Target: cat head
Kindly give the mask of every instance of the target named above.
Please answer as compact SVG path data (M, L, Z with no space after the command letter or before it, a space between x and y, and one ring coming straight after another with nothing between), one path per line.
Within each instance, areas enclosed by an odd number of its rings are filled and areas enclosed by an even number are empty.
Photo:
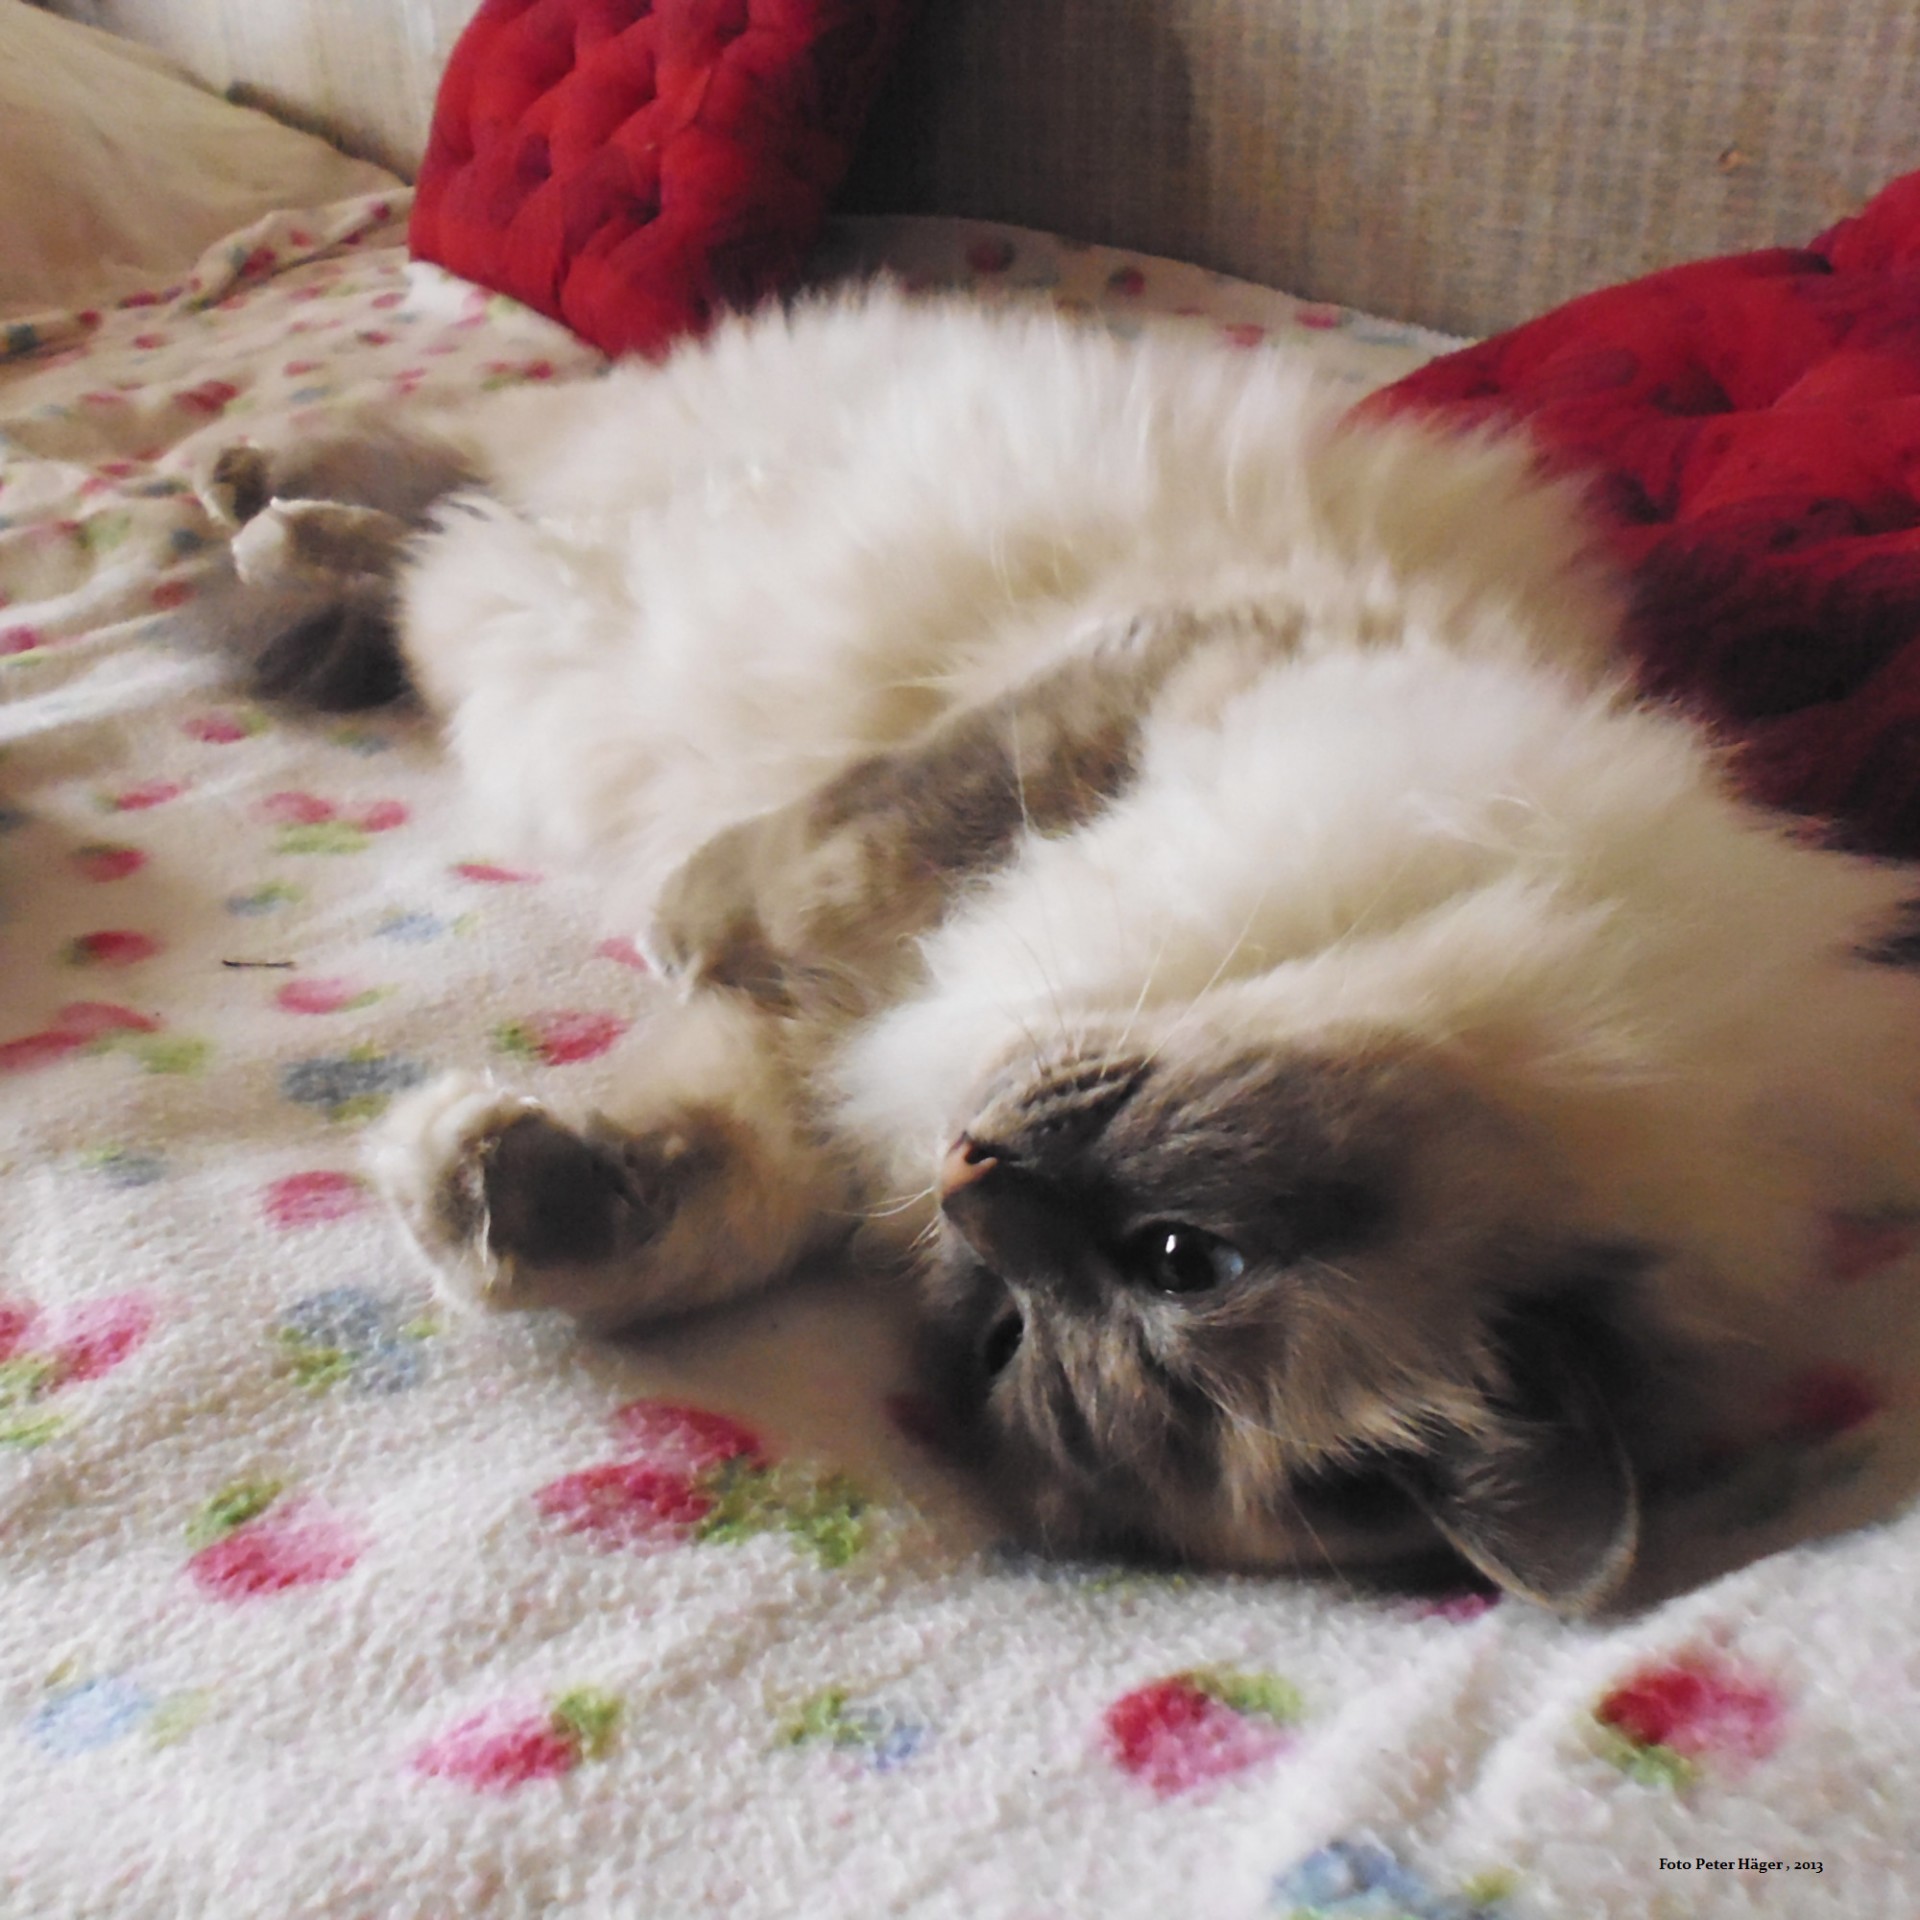
M938 1250L930 1277L933 1364L949 1401L1036 1545L1065 1554L1134 1551L1226 1566L1394 1563L1449 1545L1491 1579L1568 1611L1590 1609L1615 1589L1633 1561L1639 1508L1636 1467L1621 1436L1632 1369L1626 1329L1640 1253L1557 1227L1554 1174L1519 1128L1439 1059L1358 1034L1336 1045L1259 1047L1200 1026L1165 1036L1084 1032L1074 1044L1018 1057L993 1078L943 1164Z
M1909 877L1825 850L1734 800L1710 751L1681 720L1532 674L1416 650L1307 659L1256 683L1210 724L1156 738L1137 786L1075 834L1035 835L924 944L926 982L849 1052L847 1112L901 1194L930 1183L938 1198L927 1294L935 1370L1034 1544L1065 1553L1133 1546L1203 1566L1393 1563L1446 1545L1502 1586L1571 1612L1604 1604L1633 1570L1645 1496L1699 1439L1718 1349L1759 1341L1766 1310L1810 1271L1823 1208L1909 1202L1920 1182L1911 1088L1920 1083L1920 1005L1912 978L1861 959L1896 922Z

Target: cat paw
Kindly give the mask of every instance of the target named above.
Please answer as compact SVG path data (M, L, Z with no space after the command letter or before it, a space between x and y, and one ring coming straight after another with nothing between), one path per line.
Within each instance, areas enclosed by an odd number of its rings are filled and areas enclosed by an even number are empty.
M406 1098L385 1123L372 1161L376 1178L433 1265L440 1291L454 1302L491 1308L554 1307L582 1313L646 1251L675 1210L679 1188L699 1157L670 1137L642 1143L595 1122L579 1133L556 1120L534 1099L504 1092L476 1076L453 1073Z
M410 684L389 609L384 602L343 597L301 616L266 640L253 660L251 685L257 697L326 713L355 712L390 704L407 694Z
M374 1136L368 1156L369 1170L432 1268L437 1289L451 1304L497 1308L512 1306L514 1271L493 1249L486 1172L498 1141L523 1119L545 1116L537 1101L504 1090L479 1075L457 1072L445 1074L396 1102Z
M231 548L236 572L245 585L297 584L372 590L384 586L396 571L411 530L403 521L378 509L332 501L274 497L253 510L233 538Z
M259 514L272 496L269 458L263 450L249 443L236 443L221 449L209 474L198 489L200 500L216 523L230 532L247 524Z

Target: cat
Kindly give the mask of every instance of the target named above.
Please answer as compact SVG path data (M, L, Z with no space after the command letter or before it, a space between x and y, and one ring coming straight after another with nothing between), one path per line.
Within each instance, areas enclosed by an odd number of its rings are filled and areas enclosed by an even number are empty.
M1522 438L1358 420L1293 360L876 289L734 320L667 360L288 455L234 448L215 487L265 611L231 623L270 689L336 705L414 688L496 827L594 876L679 999L645 1034L608 1112L567 1118L476 1073L450 1073L400 1103L373 1150L380 1181L453 1297L616 1329L740 1294L853 1237L916 1290L930 1382L956 1435L1037 1546L1249 1569L1400 1566L1440 1547L1506 1588L1577 1614L1621 1591L1677 1420L1688 1355L1754 1336L1831 1211L1919 1201L1920 987L1873 955L1900 931L1911 884L1742 802L1712 741L1682 715L1637 700L1620 664L1625 602L1572 482L1546 478Z

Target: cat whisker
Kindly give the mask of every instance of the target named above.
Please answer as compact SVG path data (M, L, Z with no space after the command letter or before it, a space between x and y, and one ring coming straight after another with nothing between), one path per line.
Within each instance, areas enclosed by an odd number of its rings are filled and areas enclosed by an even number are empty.
M1114 1046L1115 1053L1123 1055L1140 1016L1146 1005L1158 976L1158 971L1174 935L1175 923L1170 919L1164 929L1146 970L1136 997Z
M1166 1047L1199 1013L1210 993L1246 945L1254 924L1270 896L1274 882L1271 875L1262 886L1237 933L1202 986L1186 999L1178 1016L1143 1062L1143 1067L1152 1067Z
M878 1220L898 1217L935 1198L938 1192L937 1184L931 1183L904 1197L861 1210L850 1216L870 1220Z

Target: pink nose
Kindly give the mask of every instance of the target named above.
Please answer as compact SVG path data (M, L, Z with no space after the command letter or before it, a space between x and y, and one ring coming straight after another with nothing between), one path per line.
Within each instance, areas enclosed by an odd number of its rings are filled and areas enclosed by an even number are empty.
M998 1160L991 1151L963 1134L949 1150L943 1161L937 1183L938 1197L943 1203L954 1194L982 1179L999 1165Z

